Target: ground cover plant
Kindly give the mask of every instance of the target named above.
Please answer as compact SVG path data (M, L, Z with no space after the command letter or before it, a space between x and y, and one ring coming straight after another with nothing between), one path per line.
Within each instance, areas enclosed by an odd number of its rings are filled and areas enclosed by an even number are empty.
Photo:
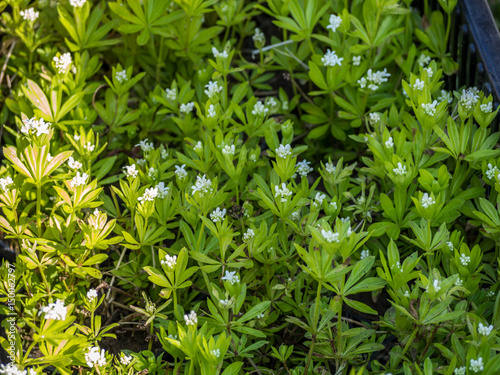
M500 298L498 294L500 157L493 99L472 86L452 90L457 64L447 50L455 0L426 1L368 0L261 0L129 0L105 1L1 0L0 30L3 34L0 79L3 160L0 169L0 228L2 241L17 252L16 262L2 261L0 292L4 350L0 374L381 374L500 374Z

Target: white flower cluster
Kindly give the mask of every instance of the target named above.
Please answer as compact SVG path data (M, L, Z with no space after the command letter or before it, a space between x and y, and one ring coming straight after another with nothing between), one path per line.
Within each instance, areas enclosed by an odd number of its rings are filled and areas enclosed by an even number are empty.
M44 306L40 308L40 310L39 314L44 313L45 313L45 318L48 319L60 320L64 321L66 318L67 310L65 306L63 301L58 299L55 303L49 303L48 306Z
M115 74L115 79L120 83L122 83L128 81L128 78L126 70L121 70L123 71L117 71Z
M47 123L41 118L38 120L34 117L30 119L24 119L23 121L23 125L20 130L23 134L28 135L33 134L37 136L39 136L42 134L49 134L51 123Z
M441 289L439 280L435 279L427 285L426 290L427 291L429 291L429 288L431 284L432 284L436 292L437 292Z
M397 163L397 168L394 168L393 170L394 174L399 175L405 175L407 174L407 170L405 165L404 165L400 162Z
M362 259L366 258L370 256L370 251L368 250L362 250L361 254L360 259Z
M460 259L460 261L463 266L467 266L470 262L471 260L470 256L466 256L465 254L461 254Z
M332 14L331 13L329 21L329 25L325 28L333 30L331 31L334 32L335 32L337 28L341 25L342 21L342 18L336 15Z
M415 82L412 86L413 89L421 91L423 90L425 86L425 82L417 78Z
M128 366L131 362L133 358L132 356L123 355L120 359L120 363L126 366Z
M91 302L94 299L98 297L98 294L96 289L89 289L86 295L88 300Z
M260 48L261 48L264 46L265 42L265 36L263 32L258 28L256 28L253 36L252 37L255 47Z
M249 228L243 235L243 241L248 242L255 236L255 231L254 233L253 229Z
M221 210L218 206L216 209L217 210L212 211L212 212L210 215L211 220L215 223L220 222L221 222L224 220L226 213L226 209Z
M456 286L462 286L463 284L463 280L459 277L458 277L455 283Z
M197 178L195 183L196 184L191 187L193 191L192 192L193 196L196 192L200 192L200 195L203 195L207 193L210 193L214 190L211 186L211 180L206 178L206 175L201 176L203 177L197 176Z
M217 96L223 89L223 87L222 86L218 86L217 82L210 81L205 87L206 87L205 94L211 99Z
M333 175L334 174L336 170L336 166L335 166L331 163L328 162L325 164L325 168L326 172Z
M321 206L323 202L326 197L326 195L318 192L315 197L315 202L313 204L316 206Z
M223 59L229 58L228 57L228 52L226 50L222 50L222 52L219 52L216 47L212 47L212 52L215 58L219 57Z
M14 183L11 177L9 176L8 176L4 178L0 178L0 190L5 191L9 191L9 186L13 184Z
M488 179L490 180L494 178L499 172L498 168L490 163L487 166L488 168L486 172L485 173Z
M432 69L432 67L428 67L423 69L428 73L428 77L431 78L432 78L432 77L434 73Z
M234 155L235 153L235 145L226 145L222 150L222 154L227 155Z
M328 66L333 67L337 65L340 66L343 60L343 58L338 57L335 51L330 51L332 50L328 49L326 54L321 58L321 60L324 65L324 66Z
M449 105L450 104L453 102L453 98L450 92L449 92L445 90L441 90L441 95L442 96L438 97L438 101L440 102L447 101Z
M90 153L94 151L95 147L95 145L92 145L90 141L88 143L83 146L85 150L86 149L89 153L90 151Z
M240 282L240 278L239 277L236 273L236 271L231 271L233 272L227 271L225 271L225 276L222 277L221 280L226 280L228 281L233 285Z
M73 157L69 157L68 162L68 166L72 169L80 169L82 167L82 163L75 161Z
M72 62L71 54L69 52L63 54L58 57L54 56L53 60L57 69L59 74L63 74L66 73L70 66Z
M70 181L70 186L73 188L75 188L79 186L87 184L86 183L87 178L88 180L89 175L85 173L81 174L79 173L81 172L77 172L76 176Z
M198 141L196 145L194 147L194 151L201 151L203 149L203 145L201 141Z
M185 170L186 165L184 164L181 166L175 166L175 173L178 178L182 181L183 180L187 177L187 173Z
M258 101L257 102L254 106L252 112L253 115L258 116L265 116L269 112L269 108L266 108L266 107L262 102Z
M490 103L482 104L480 106L481 111L487 114L487 113L491 113L493 110L493 104L492 102L488 102Z
M314 170L308 165L312 163L304 159L296 164L297 169L297 173L303 178L307 177L308 173L312 172Z
M455 369L454 371L454 375L466 375L466 367L464 366L465 367L460 367Z
M140 197L138 199L139 202L143 203L147 201L154 201L154 200L158 195L158 190L155 186L154 188L146 188L146 189L143 195Z
M437 100L435 100L431 103L422 103L421 106L426 114L432 117L436 114L436 107L438 104Z
M286 145L280 144L280 146L276 149L275 150L276 155L279 157L284 159L288 157L286 156L292 155L292 150L290 145L288 144Z
M166 187L164 183L165 182L160 182L155 186L155 190L156 188L158 192L158 198L162 199L166 197L168 193L169 189L169 187Z
M79 8L83 6L86 2L86 0L69 0L71 6L76 7L74 8Z
M337 242L338 244L339 240L339 233L335 233L332 231L326 231L323 229L322 228L321 233L322 235L325 240L330 243Z
M14 363L10 363L6 365L2 364L0 366L0 374L11 375L27 375L27 371L18 369L16 365ZM28 375L36 375L36 371L32 369L30 369Z
M100 349L97 345L93 347L89 348L89 350L85 355L85 359L89 368L97 367L100 367L105 366L107 362L106 363L105 351L104 349Z
M431 60L431 57L424 55L426 54L421 54L418 59L418 61L419 65L423 67L429 64Z
M123 167L124 171L126 177L136 178L138 174L139 171L136 169L136 165L134 164L132 165Z
M170 89L165 89L165 90L167 97L168 100L175 101L177 98L177 92L176 88Z
M476 373L484 370L484 365L482 357L480 357L476 360L472 359L470 361L470 365L469 369L472 371Z
M379 114L377 113L371 113L367 116L369 116L369 121L372 126L375 125L376 125L380 122L381 118Z
M186 114L192 112L194 108L195 104L194 102L189 102L185 104L181 104L180 108L180 112Z
M216 114L215 106L212 104L211 103L207 112L207 117L212 118L216 117L217 113Z
M275 186L275 198L279 197L281 198L281 202L286 202L288 197L292 195L292 192L289 190L288 189L285 183L282 183L282 187L280 189L279 186Z
M431 196L428 195L428 193L424 193L422 199L421 198L421 203L423 207L423 208L427 208L436 203L435 200L433 200Z
M192 311L188 314L184 315L184 319L186 323L186 325L196 325L198 321L196 313L193 311Z
M468 110L470 110L475 106L479 99L478 90L476 87L472 87L468 89L463 89L462 94L460 98L460 104L466 108Z
M352 60L352 64L355 66L359 66L361 62L361 56L353 56Z
M388 77L391 77L390 73L387 73L387 70L385 69L382 71L373 72L371 68L367 72L367 76L362 78L357 81L362 89L368 88L372 91L376 91L383 82L388 82Z
M478 328L478 333L482 335L487 336L492 332L494 328L493 325L486 326L481 323L479 323Z
M161 264L164 265L165 265L169 268L173 269L175 267L177 259L177 256L171 256L167 254L166 254L164 259L161 260Z
M393 139L392 137L389 137L387 141L384 143L386 148L390 149L391 148L394 146Z
M39 16L39 12L37 10L36 12L34 8L30 8L20 12L20 14L24 20L31 22L33 22L37 20Z
M454 249L453 243L450 241L449 242L448 240L447 245L450 251L453 251Z
M217 358L220 357L220 349L213 349L215 350L211 350L210 353Z
M154 150L154 145L151 141L151 143L146 142L149 140L147 139L143 140L142 140L137 144L134 146L137 147L139 146L144 153L147 153L153 150Z

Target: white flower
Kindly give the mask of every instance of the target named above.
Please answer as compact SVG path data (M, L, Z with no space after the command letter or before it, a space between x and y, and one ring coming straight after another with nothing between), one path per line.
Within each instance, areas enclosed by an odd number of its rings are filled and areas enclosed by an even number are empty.
M177 256L171 256L167 254L166 254L164 259L161 260L161 264L166 266L172 269L175 267L177 259Z
M231 272L226 270L225 272L225 276L220 279L222 280L226 280L228 281L233 285L240 282L240 278L239 277L236 273L236 271Z
M154 146L152 142L151 143L147 143L148 139L146 139L141 141L133 147L137 147L139 146L144 153L150 152L150 151L154 150Z
M0 189L3 191L9 191L9 190L8 186L12 185L14 183L11 177L9 176L8 176L4 178L0 178Z
M40 310L39 314L44 313L45 313L45 319L49 319L60 320L64 321L66 318L67 310L65 306L63 301L58 299L55 303L49 303L48 306L44 306L40 308Z
M426 114L432 117L435 115L436 111L436 107L438 104L437 100L435 100L431 103L422 103L421 106Z
M493 325L485 326L481 323L479 323L478 328L478 333L482 335L487 336L492 332L494 328Z
M74 7L79 8L83 6L86 2L86 0L69 0L71 6L72 5Z
M366 258L370 256L370 251L368 250L362 250L360 259L362 259Z
M120 359L120 363L126 366L129 365L133 358L132 356L123 355Z
M326 172L333 175L334 174L336 170L336 166L335 166L332 164L328 162L325 164L325 168Z
M264 46L265 42L265 36L263 32L258 28L256 28L253 36L252 37L254 44L256 48L261 48Z
M47 161L51 162L50 161L54 158L53 157L50 152L49 154L48 152L47 157Z
M158 192L159 193L157 188L147 188L142 196L138 198L138 201L142 203L146 201L154 201L154 199L158 196Z
M424 68L425 71L427 71L429 79L432 78L432 77L434 73L431 67Z
M94 151L95 147L95 145L92 145L91 142L87 142L87 144L83 146L85 150L86 148L90 153Z
M404 297L409 298L410 296L410 295L409 291L405 291L404 293Z
M326 195L324 194L322 194L318 192L315 197L314 200L315 198L315 202L314 204L318 205L322 205L323 202L326 197Z
M123 71L116 72L115 75L115 79L120 83L122 83L128 81L127 73L126 70L121 70Z
M71 54L69 52L61 55L60 57L54 56L53 60L55 64L55 66L60 74L66 73L70 66L72 62Z
M157 171L154 167L150 167L148 171L148 177L155 179L156 179L155 176L157 172Z
M300 211L296 211L291 214L290 215L290 219L293 221L298 221L300 218Z
M421 198L421 203L423 207L423 208L427 208L436 203L435 200L433 200L431 196L428 195L428 193L424 193L422 199Z
M453 243L450 241L448 241L447 244L448 248L452 251L454 250Z
M218 86L217 82L210 81L205 87L206 87L205 93L209 98L213 98L217 96L223 89L223 87L222 86Z
M217 358L221 357L220 356L220 349L214 349L213 351L212 349L210 353Z
M18 368L14 363L10 363L6 365L2 364L0 366L0 374L11 375L26 375L27 373L27 371L18 369ZM31 375L31 371L30 374Z
M235 153L235 146L233 145L227 145L222 149L222 153L225 155L234 155Z
M169 187L166 187L164 183L165 182L159 182L155 187L158 193L157 194L158 198L162 199L166 197L168 193L169 189Z
M195 103L193 102L189 102L185 104L181 104L180 108L180 112L186 114L192 112L193 108L194 110Z
M483 371L484 366L482 357L480 357L476 360L472 359L470 361L470 365L469 369L476 373L480 371Z
M495 296L495 292L491 290L489 292L488 290L487 296L490 297L491 297Z
M34 117L30 119L24 119L23 121L23 125L21 129L21 132L26 135L32 134L36 134L36 136L40 136L42 134L49 134L51 123L47 123L41 118L38 120Z
M405 175L407 174L407 170L405 165L401 165L403 164L400 162L397 163L397 168L394 168L393 170L394 174L399 175Z
M487 165L488 169L486 172L486 174L487 178L491 180L492 179L500 172L496 166L493 167L491 163L490 163Z
M161 158L163 159L167 159L168 155L169 155L167 150L166 149L162 149L161 152Z
M258 101L254 106L252 112L253 115L258 116L265 116L269 111L269 109L265 107L265 106L262 102Z
M336 211L338 207L336 202L335 201L331 201L330 204Z
M478 89L474 87L472 87L468 89L463 89L462 94L459 101L462 106L464 106L467 110L471 110L473 106L475 106L478 101L479 97L478 93L479 93Z
M203 149L203 145L201 141L198 141L196 145L194 146L194 150L197 151L201 151Z
M353 56L352 61L353 65L355 66L359 66L361 62L361 56Z
M342 21L342 18L337 16L331 13L329 21L329 25L325 28L333 30L331 31L334 32L335 32L337 28L341 25Z
M276 149L275 150L275 154L276 152L277 156L284 159L288 157L286 156L292 155L292 150L290 145L288 144L284 146L283 144L279 144L281 145Z
M362 89L368 88L372 91L376 91L382 83L387 82L391 74L385 69L382 71L373 72L371 68L367 72L367 76L361 78L357 81Z
M381 118L379 114L377 113L370 113L369 116L369 121L371 125L375 125L379 123Z
M166 88L168 89L165 89L166 95L168 100L175 101L177 97L177 92L176 88L170 89Z
M297 170L297 172L302 178L307 177L308 173L312 172L314 170L308 165L311 164L311 163L304 159L296 164Z
M466 256L465 254L461 254L460 259L460 261L463 266L467 266L470 262L470 256Z
M89 348L89 350L85 355L85 359L87 363L88 367L92 368L95 367L101 367L106 365L105 350L101 349L97 346Z
M339 58L336 54L336 52L329 49L328 49L326 54L321 58L321 60L324 65L324 66L328 66L333 67L337 65L341 66L341 64L343 60L343 58Z
M423 67L424 66L429 64L431 60L431 58L430 57L425 55L426 54L421 54L418 60L419 65Z
M281 202L286 202L288 197L292 195L292 192L289 190L288 189L285 183L282 183L282 187L280 190L279 186L275 186L275 198L279 197L281 198Z
M79 141L81 137L80 135L76 134L75 135L74 133L73 138L75 141Z
M139 171L136 169L136 165L134 164L132 165L123 167L124 170L125 168L124 174L125 172L126 177L136 178L138 174Z
M69 167L72 169L80 169L82 166L83 165L79 162L74 160L73 157L69 157L68 162Z
M79 173L81 172L77 172L76 176L70 181L70 186L74 188L83 185L85 185L86 181L89 176L89 175L85 173L81 174Z
M421 91L423 90L425 86L425 82L417 78L415 82L412 86L413 89Z
M454 371L454 375L466 375L466 367L464 366L465 367L460 367L455 369Z
M260 319L264 318L264 314L262 313L258 313L260 314L257 314L256 318L259 319Z
M463 280L459 277L458 277L455 283L456 286L462 286L463 284Z
M445 90L441 90L441 95L442 96L438 97L438 101L440 102L447 101L449 105L450 104L454 101L453 100L452 94Z
M493 111L492 102L488 102L490 103L482 104L481 103L480 108L482 112L487 113L491 113Z
M200 195L203 195L207 193L210 193L214 190L211 186L211 180L206 178L206 174L201 177L198 175L195 183L196 184L191 187L193 191L192 192L193 196L196 192L200 192Z
M34 10L34 8L30 8L20 12L20 14L24 20L26 20L30 22L34 22L38 19L39 15L39 12Z
M289 105L288 101L283 101L282 104L282 109L285 111L289 110Z
M99 297L98 296L98 294L96 290L97 289L89 289L86 296L87 296L88 300L91 301L95 298Z
M255 236L255 232L250 228L249 228L246 233L243 234L243 241L248 242Z
M392 148L394 146L393 139L392 137L389 137L387 141L385 143L385 147L388 148Z
M435 279L433 281L428 284L426 290L429 291L429 288L432 283L433 286L435 291L437 292L441 289L439 280Z
M207 117L212 118L216 117L217 114L215 108L213 104L212 103L209 107L207 114Z
M335 242L339 243L339 234L332 231L326 231L323 229L322 228L321 233L322 235L326 241L330 243Z
M187 177L187 173L184 168L187 166L184 164L181 166L175 166L175 173L178 178L182 181L183 180Z
M227 211L225 210L227 209L222 209L222 210L218 207L213 211L212 212L210 215L211 220L215 223L220 222L222 222L224 219Z
M273 111L277 109L278 105L274 97L271 97L267 99L267 104Z
M395 263L391 266L391 270L395 268L397 268L395 269L401 272L403 272L403 270L401 266L400 261L396 261L396 263Z
M224 50L221 52L218 51L216 47L212 47L212 52L215 58L219 57L225 59L228 57L228 52L225 50Z

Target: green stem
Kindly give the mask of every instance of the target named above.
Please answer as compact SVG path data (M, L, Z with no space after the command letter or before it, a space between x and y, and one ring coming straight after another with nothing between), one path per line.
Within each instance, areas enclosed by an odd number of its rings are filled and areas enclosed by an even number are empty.
M311 361L314 349L317 332L318 323L319 317L319 307L321 292L322 284L323 283L319 282L317 291L314 318L313 325L314 323L314 329L311 342L310 349L308 353L306 364L303 375L307 375L309 366L310 366Z
M37 225L38 237L41 238L42 236L41 216L41 185L38 184L37 187L37 194L36 209L37 221Z
M151 351L152 349L153 344L154 326L154 319L150 324L150 335L148 345L148 350Z

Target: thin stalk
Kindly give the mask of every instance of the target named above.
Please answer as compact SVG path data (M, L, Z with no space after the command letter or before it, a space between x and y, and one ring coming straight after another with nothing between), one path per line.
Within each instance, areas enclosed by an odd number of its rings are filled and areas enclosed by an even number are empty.
M319 305L321 293L322 284L323 283L319 282L317 291L315 309L314 322L313 320L314 328L310 349L308 353L306 364L304 371L304 375L308 373L308 369L310 365L314 349L317 332L318 323L319 317Z
M36 207L37 225L38 237L41 238L42 236L41 216L41 186L39 183L37 186L37 196Z
M150 335L148 345L148 350L151 351L152 349L153 343L154 325L154 319L150 324Z

